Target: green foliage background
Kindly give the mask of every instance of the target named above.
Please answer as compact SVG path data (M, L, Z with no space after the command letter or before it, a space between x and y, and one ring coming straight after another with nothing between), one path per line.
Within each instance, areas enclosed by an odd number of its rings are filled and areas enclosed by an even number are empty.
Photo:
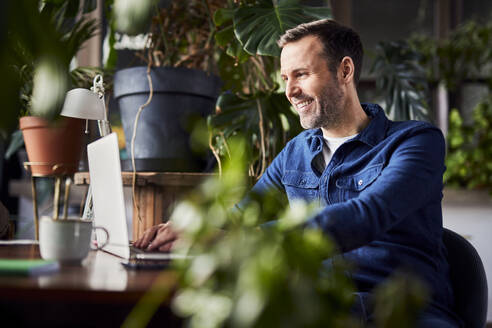
M397 119L411 119L430 120L430 112L427 101L429 86L442 83L451 93L459 91L459 87L465 83L477 82L487 87L487 95L474 107L472 124L464 124L460 110L456 108L450 111L446 163L447 169L443 179L449 186L485 189L492 193L492 167L489 162L492 157L492 136L489 127L492 122L491 100L492 74L492 24L481 24L469 22L455 29L447 38L438 41L430 37L414 36L406 41L381 43L378 48L373 71L383 76L376 85L385 96L387 114Z
M492 96L490 96L478 104L475 108L473 114L473 123L470 125L465 125L457 109L453 109L450 114L448 138L448 152L446 160L447 169L444 176L445 180L450 186L487 189L492 196L492 162L489 160L492 159Z

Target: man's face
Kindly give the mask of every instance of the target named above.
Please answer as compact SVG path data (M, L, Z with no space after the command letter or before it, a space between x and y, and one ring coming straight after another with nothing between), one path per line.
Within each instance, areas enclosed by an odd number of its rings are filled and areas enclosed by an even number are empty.
M322 45L318 38L314 36L307 36L297 41L286 44L283 48L281 55L281 75L283 80L286 81L286 96L299 114L302 127L306 129L317 128L323 128L328 129L336 127L340 124L343 108L342 104L343 100L343 90L341 89L336 76L330 71L325 57L323 57Z

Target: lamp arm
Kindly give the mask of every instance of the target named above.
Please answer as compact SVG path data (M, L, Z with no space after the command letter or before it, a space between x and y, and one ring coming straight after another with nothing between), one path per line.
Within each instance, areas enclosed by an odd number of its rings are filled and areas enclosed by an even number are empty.
M107 120L98 120L98 125L101 138L111 133L111 131L110 122Z
M101 101L103 105L104 112L103 116L103 120L98 120L98 125L101 138L111 133L111 129L110 124L108 119L107 110L105 104L104 98L104 94L102 93ZM101 83L103 83L102 82L102 78L101 79ZM101 84L101 89L102 87L102 85L103 84Z

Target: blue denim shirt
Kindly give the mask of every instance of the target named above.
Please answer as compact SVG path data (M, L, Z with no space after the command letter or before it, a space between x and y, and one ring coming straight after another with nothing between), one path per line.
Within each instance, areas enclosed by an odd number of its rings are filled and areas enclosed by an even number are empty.
M341 145L336 151L328 165L324 168L322 157L323 138L321 129L306 130L290 141L274 160L252 190L257 193L273 187L286 192L289 201L299 198L309 202L319 202L320 211L308 221L307 226L321 229L332 237L338 245L345 259L356 264L356 270L351 274L359 291L369 291L398 268L410 269L421 277L431 292L432 298L431 308L449 314L452 306L452 292L449 281L445 247L442 241L442 214L441 205L444 167L445 143L441 131L428 123L416 121L394 122L387 119L382 109L376 104L363 104L363 109L371 119L367 127L357 136Z

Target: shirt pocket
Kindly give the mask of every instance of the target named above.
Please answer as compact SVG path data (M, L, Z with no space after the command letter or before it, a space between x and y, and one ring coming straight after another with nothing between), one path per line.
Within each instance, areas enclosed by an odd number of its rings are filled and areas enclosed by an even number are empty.
M312 202L318 200L319 188L319 179L314 173L306 172L288 171L284 173L282 179L282 183L284 186L286 193L290 202L295 199L302 199L308 202Z
M342 176L336 181L336 185L340 192L341 200L344 201L353 198L357 197L378 178L381 173L384 164L376 164L368 167L355 174L347 176Z

